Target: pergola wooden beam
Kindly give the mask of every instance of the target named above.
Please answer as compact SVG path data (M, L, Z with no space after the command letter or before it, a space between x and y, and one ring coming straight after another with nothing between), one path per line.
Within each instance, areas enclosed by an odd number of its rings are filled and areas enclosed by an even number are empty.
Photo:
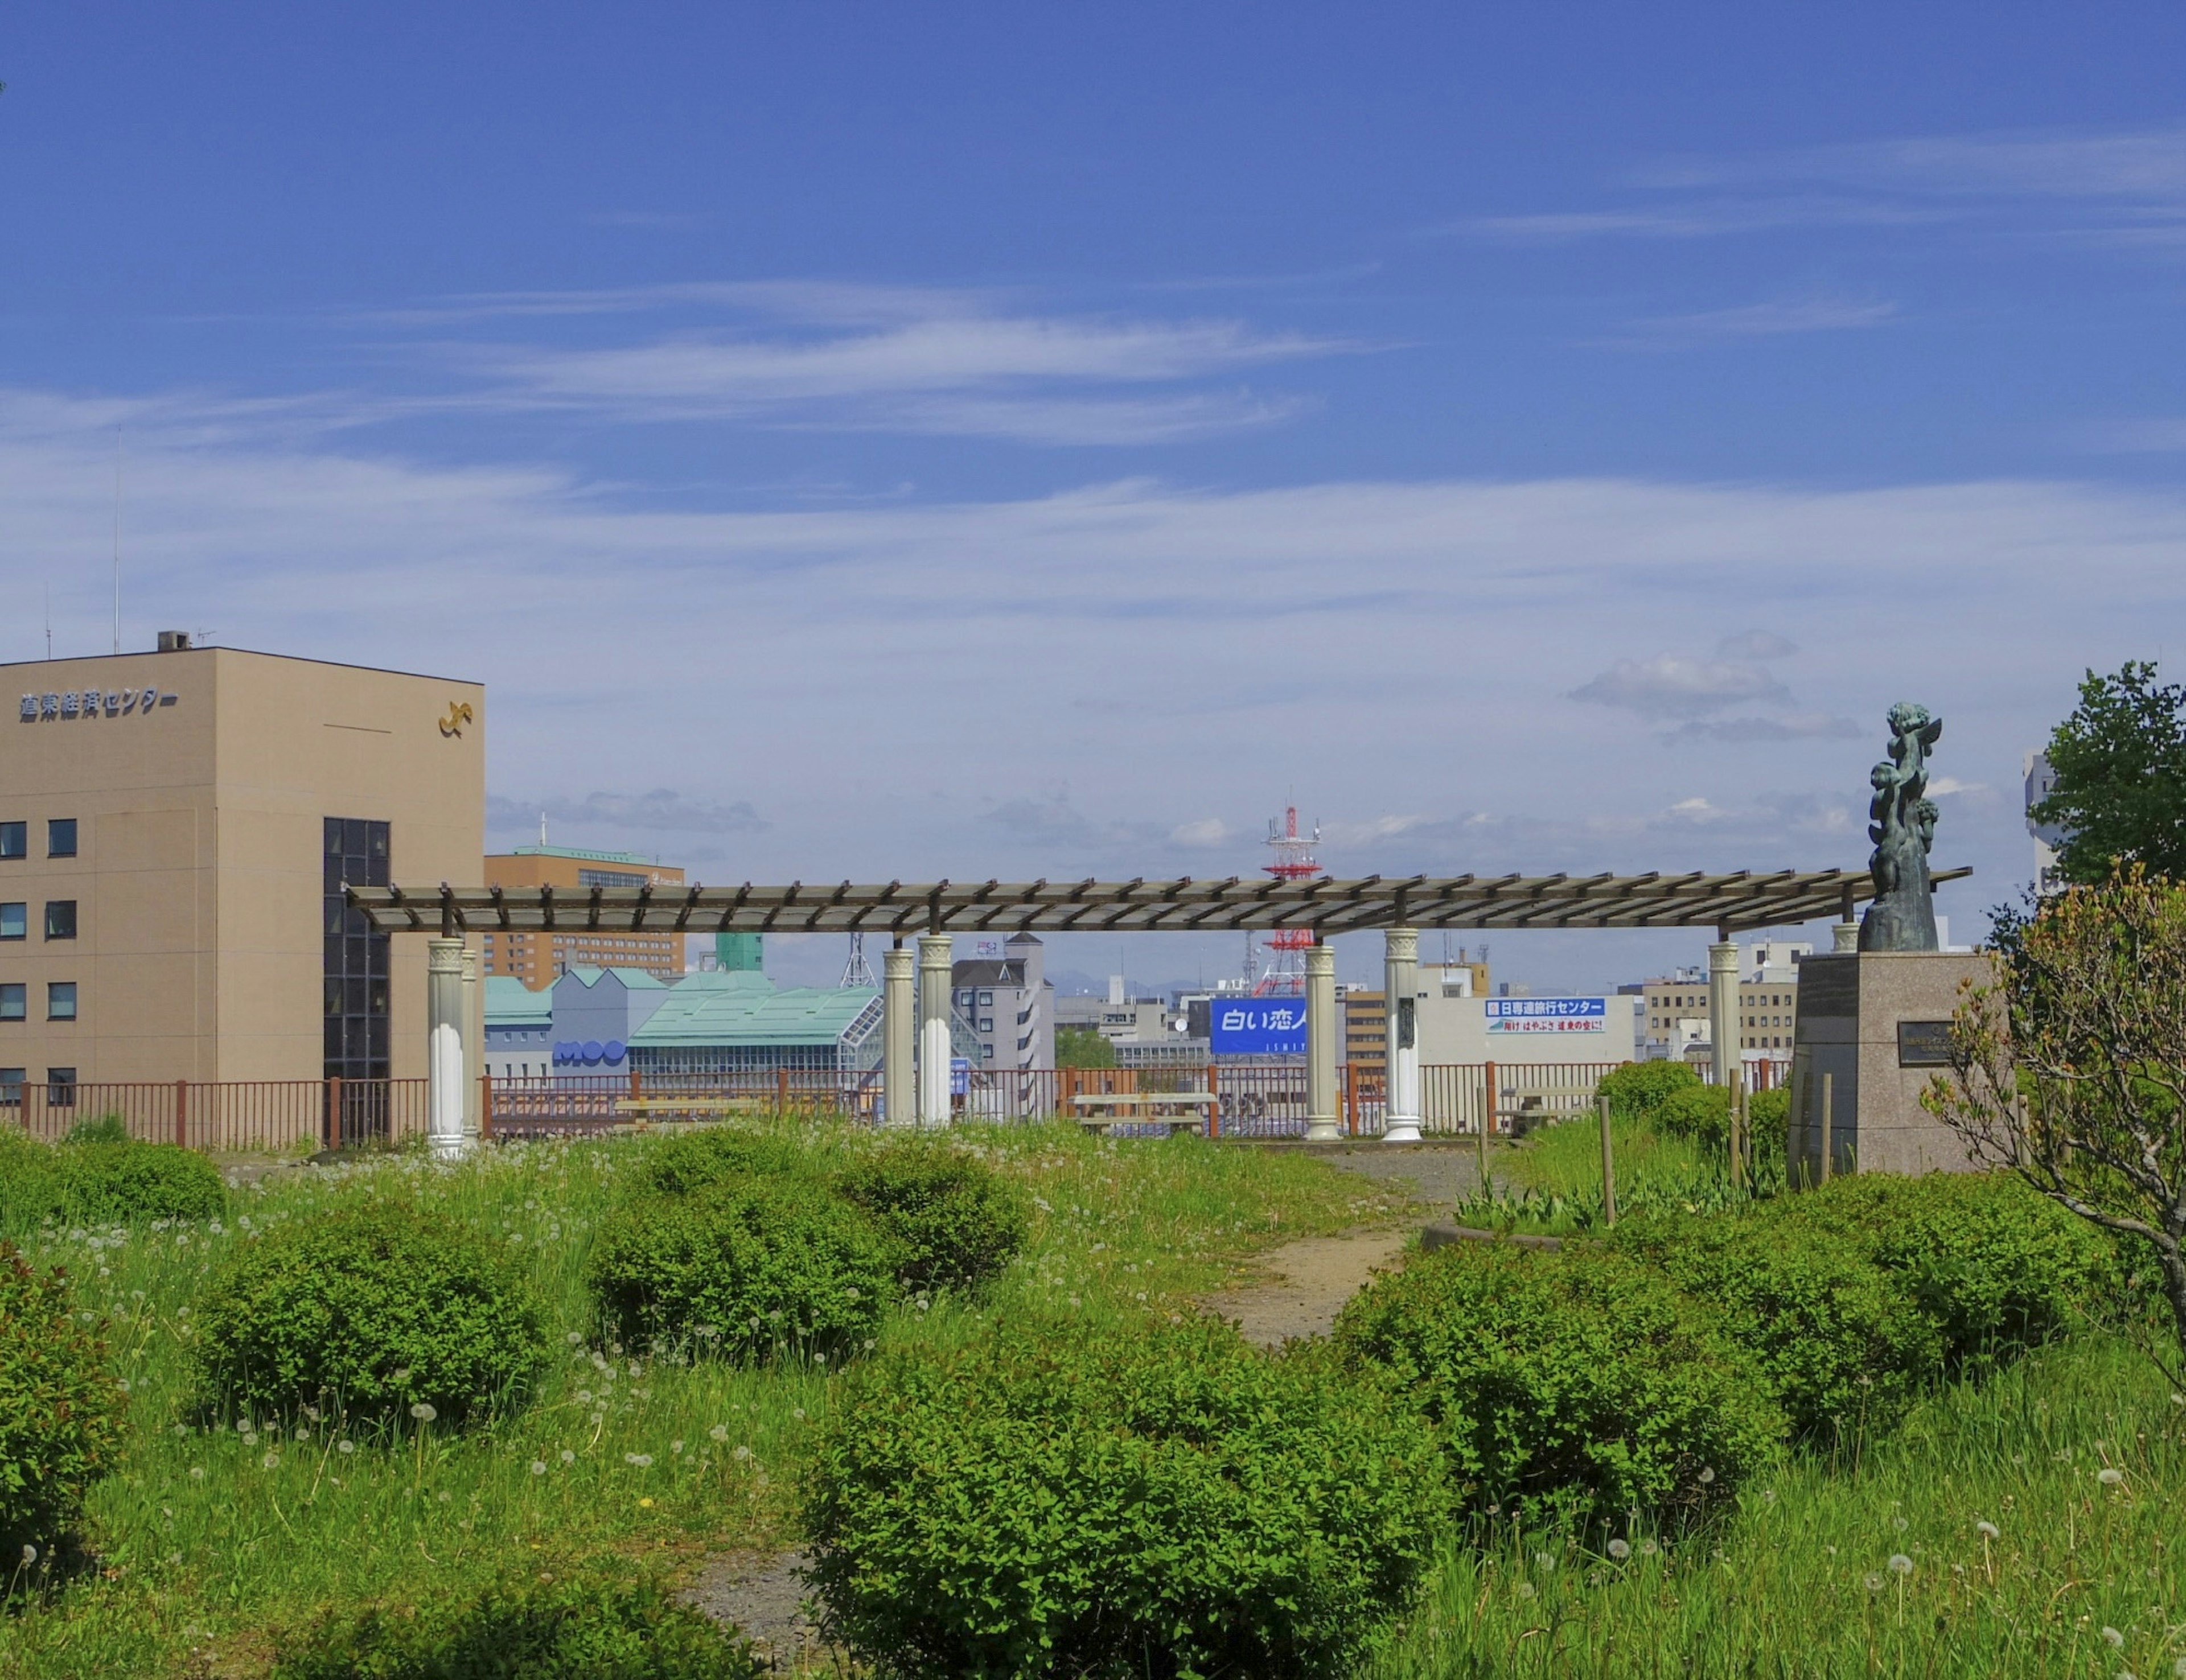
M1307 882L1196 880L1006 883L861 884L846 881L826 890L802 884L688 889L657 897L650 888L592 888L580 899L557 898L553 888L441 888L429 894L396 886L347 888L347 901L384 932L552 929L763 932L785 925L802 932L846 932L877 924L897 934L922 925L935 932L1235 931L1304 927L1325 934L1393 926L1458 929L1709 927L1743 931L1833 917L1875 895L1866 871L1802 871L1522 876L1316 878ZM1962 867L1936 873L1939 884L1970 875Z

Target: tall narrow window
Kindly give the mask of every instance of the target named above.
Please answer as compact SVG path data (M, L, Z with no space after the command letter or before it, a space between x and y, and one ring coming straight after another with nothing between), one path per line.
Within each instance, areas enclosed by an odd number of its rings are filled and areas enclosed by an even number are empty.
M390 885L390 825L384 821L329 817L323 820L322 891L324 1075L330 1078L377 1080L390 1077L390 936L372 930L362 914L346 906L343 887Z
M7 821L0 823L0 860L25 858L27 851L27 821Z
M20 1067L0 1067L0 1106L19 1108L21 1105L27 1069Z
M25 983L0 983L0 1021L23 1021L26 1016L27 986Z
M0 940L23 941L26 936L26 904L21 902L0 903Z

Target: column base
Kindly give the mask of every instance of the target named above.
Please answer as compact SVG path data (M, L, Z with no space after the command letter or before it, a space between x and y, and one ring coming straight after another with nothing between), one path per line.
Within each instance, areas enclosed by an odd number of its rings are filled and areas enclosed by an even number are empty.
M1415 1117L1386 1119L1381 1140L1384 1144L1415 1144L1422 1141L1419 1121Z
M479 1140L466 1133L452 1135L436 1135L428 1139L430 1151L436 1161L449 1162L458 1161L467 1158L475 1151Z
M1310 1142L1332 1142L1343 1140L1346 1135L1340 1125L1332 1119L1309 1120L1304 1140Z

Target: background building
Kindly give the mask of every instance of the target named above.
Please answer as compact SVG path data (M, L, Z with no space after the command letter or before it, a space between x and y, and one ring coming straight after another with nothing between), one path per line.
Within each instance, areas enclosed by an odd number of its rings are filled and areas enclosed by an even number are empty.
M483 935L482 960L485 974L516 977L535 989L549 987L565 969L580 966L642 968L663 981L672 981L684 972L683 936L670 932L574 929L496 931ZM552 847L543 843L484 858L484 885L513 888L549 886L576 894L593 887L681 886L685 871L631 853Z
M479 885L484 822L485 690L475 683L223 648L189 648L185 637L162 636L170 651L7 665L20 699L18 721L0 744L0 1083L362 1079L424 1075L424 942L375 935L343 904L343 885L426 882Z
M956 1011L969 1024L978 1045L972 1065L990 1071L1054 1067L1057 1002L1052 984L1045 977L1043 943L1031 933L1018 933L1006 941L999 957L974 957L953 962L952 983Z
M1811 944L1771 941L1748 945L1740 950L1740 1006L1742 1057L1789 1061L1794 1038L1800 963L1813 952ZM1693 966L1642 983L1638 993L1644 1005L1642 1041L1645 1054L1651 1059L1682 1059L1701 1069L1712 1065L1708 982L1706 969Z
M1340 1006L1342 1025L1344 1060L1359 1067L1363 1074L1384 1075L1387 1070L1387 1016L1386 992L1380 990L1348 990L1342 994Z

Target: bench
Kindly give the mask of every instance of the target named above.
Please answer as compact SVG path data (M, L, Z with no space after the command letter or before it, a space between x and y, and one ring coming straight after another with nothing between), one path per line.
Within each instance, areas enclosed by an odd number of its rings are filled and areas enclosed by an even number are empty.
M1157 1123L1190 1123L1205 1129L1210 1123L1220 1099L1210 1091L1087 1093L1072 1097L1079 1125L1088 1131L1105 1131L1122 1124ZM1151 1110L1162 1107L1186 1107L1195 1111L1188 1120L1178 1116L1155 1114ZM1105 1113L1086 1112L1103 1108L1121 1112Z

